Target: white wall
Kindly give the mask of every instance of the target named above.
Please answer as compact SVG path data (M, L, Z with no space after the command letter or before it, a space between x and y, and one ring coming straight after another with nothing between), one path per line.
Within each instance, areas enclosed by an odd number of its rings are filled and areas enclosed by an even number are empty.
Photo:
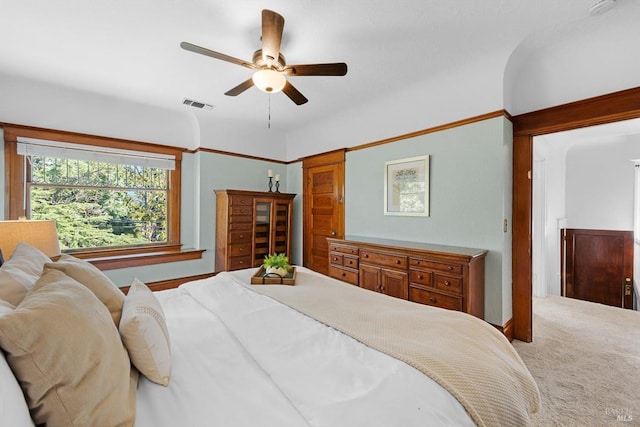
M619 137L600 143L592 143L574 146L567 152L567 174L566 213L569 228L616 230L633 230L634 165L630 160L640 157L640 135Z
M571 145L556 140L550 141L546 136L534 138L534 161L544 161L544 182L536 181L538 171L534 170L534 187L544 184L544 188L534 191L534 195L540 195L545 197L545 205L546 211L544 222L540 223L542 229L535 229L533 233L541 233L533 236L534 253L545 258L539 262L545 265L544 272L537 271L533 272L544 286L539 296L554 295L560 295L561 280L560 271L560 242L559 223L565 220L566 216L566 154ZM539 201L534 198L534 205ZM533 212L538 212L536 205ZM534 265L538 264L534 259Z
M347 235L356 235L487 249L488 253L485 263L485 320L503 326L511 317L511 228L504 234L503 223L505 218L511 223L511 182L512 133L510 122L500 117L392 143L349 152L346 157L345 230ZM384 216L383 211L384 161L430 154L430 217Z
M561 27L550 27L547 31L530 35L514 51L505 68L504 81L504 108L514 115L640 86L640 56L629 53L637 51L637 42L640 38L640 26L637 21L640 3L636 1L618 1L618 6L605 14L597 17L586 17Z

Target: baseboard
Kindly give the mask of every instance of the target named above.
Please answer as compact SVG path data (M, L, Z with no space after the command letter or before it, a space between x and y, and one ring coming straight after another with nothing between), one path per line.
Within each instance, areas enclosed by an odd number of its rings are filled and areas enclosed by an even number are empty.
M186 282L208 278L217 274L215 273L205 273L207 274L196 275L177 278L147 283L145 284L153 291L157 291L175 288ZM121 287L122 292L127 293L130 287L126 286L127 287Z
M513 341L513 318L510 318L505 324L504 326L499 326L494 324L490 324L493 326L501 332L510 342Z

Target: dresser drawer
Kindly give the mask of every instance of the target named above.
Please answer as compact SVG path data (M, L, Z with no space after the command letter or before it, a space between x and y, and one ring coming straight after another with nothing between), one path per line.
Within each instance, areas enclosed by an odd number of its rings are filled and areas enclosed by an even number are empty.
M345 246L333 244L331 244L329 250L332 252L337 252L345 254L353 255L357 256L358 254L358 248L349 246Z
M241 205L247 206L252 208L253 206L253 196L248 196L234 195L230 197L230 204L233 206Z
M245 244L231 244L230 247L229 252L230 256L237 256L250 255L251 251L251 246L250 242Z
M354 285L358 285L358 273L341 269L334 266L329 266L329 276L337 279Z
M428 305L449 309L461 311L462 309L462 298L446 295L436 292L414 287L409 287L409 300L415 302Z
M246 215L251 216L253 213L253 209L251 205L234 205L236 206L231 206L231 215L234 216L241 216Z
M332 252L330 255L330 264L333 265L342 266L344 261L344 255Z
M461 294L462 292L462 279L458 277L447 276L438 274L435 274L435 288L438 289L454 293Z
M357 257L353 257L345 255L343 258L343 264L344 266L349 268L356 269L356 271L359 267L359 260Z
M414 283L418 283L423 285L432 286L433 282L432 278L433 274L431 272L425 271L416 270L410 269L410 282Z
M250 233L253 228L253 224L250 222L235 222L237 223L233 223L229 224L229 230L232 231L248 230Z
M233 231L229 233L229 243L233 244L242 243L246 243L251 242L252 234L250 230L248 231Z
M229 264L230 270L235 270L247 268L252 267L251 257L249 254L248 256L232 257L229 258Z
M360 256L361 262L371 263L376 265L407 269L407 257L405 256L395 254L371 251L362 249L360 252Z
M252 222L252 216L250 215L233 215L229 217L229 223L232 224L242 223L251 224Z
M425 259L411 257L410 262L411 267L417 267L435 270L453 273L454 274L462 274L462 265L458 264L452 264L434 261Z

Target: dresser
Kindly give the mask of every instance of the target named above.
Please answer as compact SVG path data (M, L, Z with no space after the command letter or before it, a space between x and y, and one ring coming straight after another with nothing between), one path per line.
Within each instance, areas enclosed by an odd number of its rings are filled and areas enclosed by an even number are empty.
M369 290L423 304L466 312L482 319L484 318L484 266L487 250L480 249L354 236L348 236L344 239L328 238L329 248L329 276Z
M284 253L290 256L293 201L296 195L292 194L271 192L258 192L239 190L215 190L216 198L216 232L215 271L228 271L261 266L266 255L276 253Z

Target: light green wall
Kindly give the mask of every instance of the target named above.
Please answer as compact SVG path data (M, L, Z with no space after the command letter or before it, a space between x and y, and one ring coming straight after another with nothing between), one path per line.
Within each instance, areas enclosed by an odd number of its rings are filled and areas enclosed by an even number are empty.
M290 193L297 194L294 200L293 227L292 234L293 238L291 256L291 262L298 265L302 265L303 257L303 177L302 162L296 162L291 164L287 165L287 179L286 192Z
M505 245L511 240L510 231L503 232L504 218L510 222L511 202L511 162L512 140L509 121L500 117L396 142L348 152L346 159L345 229L347 235L357 235L487 249L485 280L485 320L502 326L511 316L510 296L511 292L511 250ZM383 211L384 162L426 154L430 155L430 217L384 216Z

